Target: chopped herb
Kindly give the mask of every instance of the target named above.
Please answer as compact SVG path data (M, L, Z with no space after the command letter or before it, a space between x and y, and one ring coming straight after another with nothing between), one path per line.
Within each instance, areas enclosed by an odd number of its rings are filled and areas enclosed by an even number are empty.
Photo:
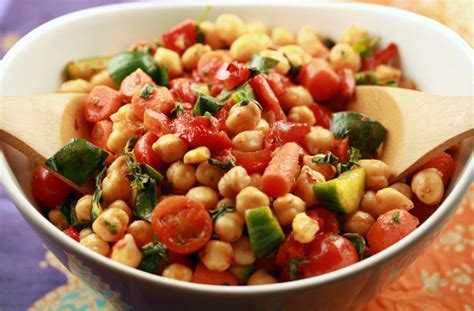
M235 164L233 160L229 160L225 162L220 161L212 158L211 157L208 161L209 164L223 169L225 170L229 170L234 167L235 167Z
M161 181L163 177L161 174L152 167L149 165L145 163L142 163L141 166L142 170L152 178L156 180L157 183L161 182Z
M358 254L359 260L365 259L366 258L370 256L369 250L368 250L365 239L360 235L356 233L347 233L343 234L343 238L344 237L351 241L356 250Z
M205 43L205 35L202 31L199 25L200 24L196 25L196 42L199 43Z
M150 84L146 84L142 89L140 95L141 98L144 99L148 99L151 94L153 94L154 86Z
M251 100L255 100L255 95L253 89L248 82L246 82L232 91L227 91L229 90L223 89L222 92L218 95L217 99L222 102L229 100L231 100L235 104L239 104Z
M301 65L295 66L291 61L289 57L284 53L283 54L288 61L288 62L290 65L290 69L287 74L287 76L294 80L295 79L296 79L302 67Z
M394 87L398 87L398 82L394 80L390 80L388 81L384 84L385 86Z
M171 110L170 115L171 118L175 117L180 114L184 113L184 109L181 103L180 102L176 102L174 108Z
M234 206L226 205L223 207L218 209L212 210L209 211L210 214L213 221L215 222L218 218L224 214L237 211L236 210L236 208Z
M143 185L142 189L138 190L135 200L135 206L133 212L134 219L139 219L143 220L150 221L152 213L157 203L157 182L154 178L149 178Z
M100 214L103 210L100 203L101 202L102 194L102 188L101 186L102 180L106 172L106 167L104 166L100 172L96 177L95 184L95 189L94 193L92 197L92 205L90 213L90 219L92 223Z
M393 213L390 223L393 224L400 224L400 220L399 215L400 217L400 213L401 212L397 211Z
M377 78L374 72L372 71L363 71L365 72L361 72L357 73L354 75L356 82L357 85L378 85L379 83Z
M339 162L339 158L330 151L325 155L321 155L323 154L317 155L316 155L312 158L312 162L314 162L320 164L324 164L328 163L333 165L336 166Z
M324 40L324 44L328 49L332 49L332 46L333 48L336 44L336 43L333 39L329 38L327 38Z
M297 276L298 272L299 265L302 264L308 263L308 261L306 258L302 257L300 258L293 258L289 259L288 264L288 271L290 278L290 280L295 280Z
M150 243L146 245L142 248L142 259L139 268L140 270L152 273L156 272L156 270L161 269L163 265L169 263L168 255L168 251L166 247L162 243L158 242L153 242L155 243Z
M355 44L354 49L355 51L359 53L362 59L363 60L373 55L375 50L375 48L378 44L380 42L381 38L382 37L378 36L372 39L368 39L368 38Z
M201 116L205 115L206 112L208 112L212 115L213 115L220 111L224 106L219 100L211 96L201 93L200 93L196 101L194 108L194 116Z
M249 69L251 74L251 77L258 75L258 74L267 72L271 69L275 67L279 62L278 60L272 58L259 56L260 55L255 54L250 61L249 65Z
M105 219L103 222L103 223L107 228L109 232L113 235L116 235L117 233L117 227L113 224L109 222L109 221Z

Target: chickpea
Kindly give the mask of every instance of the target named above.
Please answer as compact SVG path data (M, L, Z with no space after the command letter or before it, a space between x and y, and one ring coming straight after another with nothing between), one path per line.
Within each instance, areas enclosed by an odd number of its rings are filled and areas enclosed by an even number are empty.
M219 37L216 25L213 23L209 21L204 21L200 23L199 27L201 31L204 35L206 44L207 44L213 49L219 49L224 47L225 45L224 41Z
M389 187L395 189L403 194L409 199L411 200L412 198L412 191L410 186L406 184L401 182L398 182L391 185Z
M122 238L126 231L129 220L128 216L123 210L116 208L108 208L98 216L96 220L93 222L92 227L93 231L103 240L107 242L115 242Z
M184 68L185 69L191 71L197 67L198 62L202 55L213 50L211 48L209 45L204 45L200 43L196 43L185 51L181 57L182 64Z
M312 97L308 90L302 86L289 86L279 98L282 109L286 111L290 111L293 107L302 106L310 106L314 102Z
M254 129L263 132L265 135L270 129L269 123L266 120L262 118L259 122L256 128Z
M63 82L58 90L59 93L89 93L93 87L93 85L89 82L83 79L77 79L73 80L70 80Z
M233 262L233 252L232 245L229 243L217 240L210 240L206 245L203 250L199 251L199 257L202 262L209 270L218 271L225 271L230 267Z
M253 251L249 238L246 236L242 236L242 237L233 243L232 244L234 255L235 264L240 265L250 265L254 263L256 259L256 257Z
M178 53L172 50L163 47L159 47L156 51L154 58L157 64L161 67L166 66L168 73L168 77L173 78L182 75L183 71L183 67L181 63L181 59Z
M167 179L174 185L174 189L181 192L185 192L192 188L196 181L196 168L191 165L185 164L181 161L178 161L171 164L166 173Z
M259 21L260 22L255 22L249 23L245 25L245 33L251 33L264 34L268 34L269 32L267 27L263 22Z
M76 215L79 221L89 222L90 220L90 214L92 206L92 195L83 195L77 202L75 208Z
M123 238L116 243L112 248L111 259L115 261L119 262L125 265L136 268L139 266L142 259L142 253L138 248L132 235L127 233Z
M281 51L270 50L266 49L267 50L262 50L259 54L261 55L260 56L269 58L274 59L278 61L278 63L274 68L274 70L278 73L282 75L286 75L289 71L290 69L290 65L288 60Z
M260 189L261 185L261 183L262 175L258 173L254 173L250 175L250 181L249 186L252 186L256 188Z
M388 180L391 174L389 167L383 162L379 160L369 159L361 160L357 163L366 170L366 188L372 190L376 191L380 189L384 188L388 186Z
M264 206L270 206L270 200L268 196L257 188L249 186L239 192L236 197L236 210L243 216L245 216L245 211L251 209Z
M366 212L362 211L357 211L346 218L344 224L344 231L350 233L356 233L362 235L360 236L365 236L368 231L372 225L375 221L374 217L370 214Z
M243 106L235 105L231 108L228 116L225 122L225 125L229 131L233 134L237 134L244 131L248 130L252 130L256 128L259 123L261 119L261 111L259 105L254 101L250 101L249 103Z
M302 47L305 51L313 57L318 57L325 56L327 49L323 43L320 40L316 32L309 26L306 26L301 28L297 35L297 44Z
M131 127L122 127L119 129L113 129L107 140L107 148L115 154L120 154L122 153L125 146L129 139L136 135L136 131Z
M208 186L214 189L218 189L218 184L225 172L221 169L213 165L210 165L206 160L205 162L201 162L198 166L196 172L196 178L199 183L203 185Z
M252 274L248 280L247 285L259 285L272 284L276 284L277 280L272 276L264 269L258 269L257 271Z
M340 38L339 42L349 44L354 47L356 45L361 42L364 42L369 40L369 34L367 30L353 25L345 30L342 34Z
M307 155L303 157L303 166L307 166L313 170L322 174L325 178L325 180L329 180L333 178L336 174L336 168L332 165L328 163L322 164L317 163L313 161L313 156ZM321 155L319 156L324 156L324 154L318 154L314 156Z
M185 265L177 263L173 263L169 265L163 270L162 277L178 280L187 282L191 282L192 276L193 276L193 272L190 268Z
M218 203L216 207L216 209L220 209L222 208L232 206L230 207L235 207L236 202L235 201L234 199L228 198L222 198Z
M360 204L360 210L370 214L371 215L375 218L376 218L380 215L379 214L377 210L377 201L375 196L375 192L371 190L369 190L365 192Z
M175 134L165 134L158 139L152 146L153 151L157 153L161 160L166 163L172 163L182 159L188 149L187 143Z
M409 210L413 208L414 206L413 202L400 192L392 188L383 188L385 189L378 190L375 195L377 206L376 210L378 215L381 215L391 210L396 209L400 209Z
M206 161L210 158L211 154L210 149L204 146L202 146L197 148L190 150L184 154L184 156L183 160L184 164L198 164L202 162Z
M306 106L298 106L291 108L291 109L288 116L288 120L295 123L302 123L310 125L310 126L315 125L316 121L316 119L312 111Z
M217 235L220 240L231 243L237 240L241 237L243 230L244 222L244 218L237 212L229 212L225 213L216 219L214 226L214 231Z
M127 201L131 193L131 189L128 178L121 173L117 171L113 171L105 176L102 182L102 198L105 202L110 203L114 201L119 200Z
M93 234L93 232L91 228L88 227L83 229L79 232L79 239L80 241L84 239L88 236L92 234Z
M244 131L238 134L233 138L232 142L235 149L242 151L255 151L263 149L263 144L264 134L262 131L254 130L250 130L248 131Z
M295 186L294 193L306 203L306 208L317 204L318 203L313 190L313 186L319 183L326 181L323 175L320 173L311 169L307 166L303 166L301 170L300 174L296 180Z
M122 200L117 200L113 202L107 207L107 209L116 208L120 209L126 213L129 218L129 220L132 220L133 216L132 213L132 209L128 206L126 202Z
M354 73L360 70L361 64L361 59L360 54L353 49L352 46L346 43L337 43L331 50L329 56L329 61L333 69L337 71L346 68L352 70Z
M107 169L107 173L112 173L113 171L117 171L117 173L124 175L128 174L127 163L127 159L125 155L124 155L117 157L110 165Z
M276 217L281 225L286 226L290 226L295 216L300 213L304 212L306 208L306 204L302 199L295 195L291 194L287 194L283 196L276 199L273 203L273 209Z
M52 224L61 230L64 230L68 228L70 226L69 225L63 213L58 209L53 209L49 211L48 216L49 219Z
M243 189L248 186L250 182L250 178L244 168L240 166L236 166L227 172L219 181L218 186L219 191L222 196L230 198L234 198Z
M109 244L100 238L97 234L93 233L86 236L82 239L80 240L80 244L81 244L95 252L104 256L106 256L109 252L110 248Z
M214 209L217 205L219 198L218 194L215 190L210 187L204 186L199 186L197 187L192 188L187 192L186 196L191 199L197 202L199 202L208 210Z
M230 48L230 54L232 58L240 62L246 62L250 60L253 55L258 53L268 48L271 44L271 39L267 35L263 34L249 33L250 34L245 34L235 40L232 44Z
M332 148L335 139L331 131L319 126L315 126L311 128L310 133L306 134L305 139L304 137L305 146L309 153L313 155L320 153L325 153Z
M223 14L217 17L215 24L216 26L216 32L218 36L225 44L229 46L238 38L243 35L245 29L245 25L241 18L234 14Z
M278 27L277 27L273 29L271 34L271 38L274 44L281 46L290 45L295 43L296 42L296 38L295 34L284 28Z
M306 54L305 50L304 50L301 46L297 45L292 44L294 45L286 45L279 48L278 51L281 51L289 60L290 65L295 66L301 66L305 63L310 59L310 56Z
M442 173L438 170L434 168L428 168L421 171L415 174L412 180L411 184L411 188L415 194L418 199L422 202L428 205L435 205L441 202L444 194L444 186L442 178Z
M380 65L375 68L375 69L374 73L379 83L385 83L389 81L394 81L398 82L400 80L401 74L401 70L398 69L390 66L384 65Z
M314 239L316 234L320 229L318 221L308 216L303 212L297 214L294 218L292 222L292 227L294 235L295 240L303 244L309 243Z
M136 220L131 223L127 229L126 233L132 235L138 247L141 248L145 245L149 243L153 242L154 231L152 226L149 222L142 220Z
M104 85L114 89L119 89L119 86L110 78L108 70L104 70L96 74L90 79L90 83L91 83L93 87L100 85Z

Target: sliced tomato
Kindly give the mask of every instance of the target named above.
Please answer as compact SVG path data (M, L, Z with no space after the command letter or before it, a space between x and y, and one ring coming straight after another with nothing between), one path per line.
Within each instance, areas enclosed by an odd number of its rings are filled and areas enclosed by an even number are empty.
M190 103L193 107L196 101L197 97L197 96L196 92L191 89L191 85L192 83L193 82L188 79L184 78L179 78L171 80L170 85L170 90L174 97L176 101Z
M260 104L262 104L264 110L270 111L274 113L276 121L282 120L286 120L286 116L283 111L281 107L278 99L263 74L259 74L250 80L250 84L254 91L256 97Z
M84 116L85 119L90 122L97 122L108 118L119 109L122 104L124 99L121 94L117 91L107 86L100 85L93 88L89 94L83 110Z
M79 232L73 227L71 226L64 230L63 229L63 233L64 233L76 241L79 242L80 237Z
M262 173L268 165L272 157L271 155L271 151L267 149L258 150L258 151L245 152L233 149L231 153L235 156L236 164L241 166L245 168L248 174L258 173Z
M298 242L294 239L293 233L290 233L285 240L279 247L277 253L275 257L275 262L282 270L278 277L279 281L283 282L303 278L303 272L302 267L306 262L306 249L305 245ZM294 261L293 265L296 265L296 274L290 277L289 269L290 261Z
M228 64L227 67L223 66L219 70L216 75L216 79L221 82L224 87L228 90L232 90L236 87L249 79L250 75L250 71L247 64L243 64L235 61Z
M194 272L191 282L196 283L212 285L218 285L237 286L238 283L235 277L230 273L226 271L221 271L223 272L210 270L203 264L199 262Z
M448 184L453 174L454 170L454 160L451 155L445 152L441 152L441 153L437 155L432 159L419 168L418 171L420 171L427 168L435 168L439 170L442 174L442 178L445 186Z
M287 87L291 86L291 81L286 77L280 74L275 72L268 73L265 77L272 90L277 97L281 96L285 91Z
M361 67L361 71L367 71L374 70L377 66L382 65L388 64L392 61L395 60L398 55L398 46L394 43L390 43L387 47L376 52L373 56L366 58L363 62Z
M135 145L133 151L137 162L147 164L159 171L162 172L164 171L162 162L158 155L153 151L152 147L153 143L157 141L158 137L151 133L152 132L148 132L141 136L138 140Z
M353 72L349 69L345 68L338 72L339 80L339 88L338 93L335 99L331 100L330 105L333 111L340 111L344 110L349 102L354 98L355 94L355 90L356 84Z
M212 220L209 214L202 204L187 197L174 195L166 198L158 203L153 212L151 221L155 232L161 242L165 244L168 249L179 254L190 254L195 252L202 248L211 238L213 226Z
M145 110L148 109L165 114L169 114L175 107L175 101L172 95L169 90L165 87L155 87L148 84L134 94L131 101L133 114L139 120L143 121L144 117ZM145 91L149 90L149 92Z
M228 67L228 64L232 62L232 58L224 51L213 51L203 55L199 60L197 67L197 72L199 77L205 82L209 84L218 83L223 82L215 77L219 71L224 70Z
M351 242L345 238L339 235L331 233L319 233L312 242L307 244L307 258L308 263L302 266L305 278L310 277L326 273L337 270L358 262L358 255L356 250Z
M173 121L172 126L175 133L188 143L192 147L206 146L213 151L215 151L232 147L232 142L226 133L218 128L220 127L218 120L210 120L206 117L203 116L193 117L191 112L181 114Z
M217 84L212 84L210 87L210 95L214 97L218 96L222 91L224 88L223 84L219 83L215 83Z
M232 152L233 149L227 148L228 149L223 149L216 151L212 153L212 158L217 160L221 162L236 161L235 157Z
M161 34L161 40L164 47L175 51L180 54L181 54L189 47L196 43L196 23L192 20L188 19L175 26L169 30Z
M419 223L418 219L407 211L400 209L395 209L387 212L377 218L376 222L372 225L367 233L367 240L371 250L373 253L377 253L396 243L414 230L415 230Z
M304 143L304 136L310 132L311 128L308 124L300 123L292 123L285 121L278 121L273 123L272 124L270 130L266 135L264 139L264 143L265 149L274 150L278 147L288 142L295 142L301 145Z
M325 128L326 129L330 129L332 122L332 113L330 109L329 109L325 106L315 103L313 103L309 108L311 109L316 119L316 124Z
M92 128L91 135L91 142L97 146L105 150L108 150L107 145L107 141L112 131L112 126L113 124L111 120L103 120L94 124L94 127Z
M327 61L320 59L312 59L311 61L303 65L299 73L297 78L300 84L304 86L311 94L315 101L327 101L333 99L337 95L339 88L339 78L336 72L332 68Z
M37 166L33 172L31 183L33 197L40 206L52 209L63 203L72 191L73 189L53 174L53 173L42 166Z
M169 118L163 113L154 111L150 109L146 109L144 115L144 126L147 130L152 132L154 134L159 137L163 135L171 133L171 122Z
M147 75L142 69L138 68L138 69L126 77L122 81L120 87L120 91L128 102L130 100L137 90L139 90L147 84L155 85L155 83L150 76Z
M341 140L335 140L334 143L333 147L331 148L331 152L338 157L340 162L346 162L348 159L348 152L349 148L348 143L348 139L347 137Z
M339 222L335 213L324 208L319 207L321 208L316 208L311 210L307 212L307 215L318 221L318 222L320 226L320 232L325 232L337 234L340 232L339 227Z

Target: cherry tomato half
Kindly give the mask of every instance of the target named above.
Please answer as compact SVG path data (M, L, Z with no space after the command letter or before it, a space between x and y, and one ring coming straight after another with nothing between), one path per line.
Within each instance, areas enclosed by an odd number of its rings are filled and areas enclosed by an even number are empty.
M150 76L147 75L142 69L138 68L137 70L130 74L122 80L120 87L120 91L123 95L127 101L130 101L135 92L140 89L147 84L155 85L155 83Z
M285 121L277 121L272 124L270 130L266 135L264 139L264 143L265 149L274 150L278 147L288 142L295 142L304 145L304 136L310 132L311 128L308 124L300 123L293 123Z
M138 140L135 145L133 151L137 162L147 164L159 171L162 172L164 171L162 162L158 155L153 151L152 147L153 143L159 138L149 131L142 136Z
M196 43L196 23L192 20L188 19L175 26L161 35L161 40L165 48L173 50L180 54L181 54L189 47Z
M190 254L195 252L204 246L211 238L213 228L213 224L209 214L202 204L183 196L171 196L158 203L153 212L151 222L159 240L167 246L170 250L179 254Z
M232 62L232 58L226 53L222 51L213 51L203 55L199 60L197 67L197 71L198 75L202 80L204 82L211 84L222 82L216 76L220 70L225 70L228 66L228 64Z
M57 177L51 172L42 166L37 166L33 172L31 183L33 196L39 205L52 209L64 202L73 189Z
M93 88L89 94L83 110L84 116L85 119L90 122L96 122L107 119L111 115L117 111L120 107L122 105L123 99L122 95L117 91L107 86L100 85Z
M174 98L171 93L167 88L163 87L157 87L151 86L151 89L149 83L141 89L134 94L131 100L133 114L135 115L137 119L143 121L144 115L146 109L150 109L157 112L160 112L166 115L175 107L175 102ZM149 93L144 94L145 90L149 90Z
M236 164L241 166L245 168L248 174L258 173L262 173L268 165L271 159L271 151L267 149L258 150L258 151L245 152L233 149L231 153L235 156Z

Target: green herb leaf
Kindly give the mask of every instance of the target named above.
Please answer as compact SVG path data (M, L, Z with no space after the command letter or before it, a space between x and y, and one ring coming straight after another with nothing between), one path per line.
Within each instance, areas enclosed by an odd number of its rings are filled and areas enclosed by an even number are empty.
M290 69L287 74L288 77L290 77L290 79L295 80L297 77L302 67L301 65L297 66L293 64L288 56L284 53L283 54L288 61L288 62L290 65Z
M209 211L210 214L213 221L215 222L218 218L224 214L237 211L236 210L236 208L234 206L226 205L223 207L218 209L212 210Z
M302 257L300 258L293 258L289 259L288 264L288 271L290 278L290 280L295 280L297 276L298 272L299 265L302 264L308 263L308 261L306 258Z
M153 93L154 87L154 86L150 84L146 84L142 89L140 95L141 98L144 99L148 99L151 94Z
M378 36L372 39L366 39L355 44L354 46L354 50L359 53L362 59L363 60L373 55L375 50L375 48L378 44L380 42L381 38L382 37Z
M360 235L356 233L347 233L343 234L343 238L344 237L351 241L356 250L358 254L359 260L361 260L366 258L370 256L370 254L367 247L365 239Z
M168 251L166 247L162 243L158 242L153 242L155 243L150 243L146 245L142 248L142 259L140 263L139 269L148 272L153 273L157 270L162 268L163 264L168 264L169 262L168 255Z
M328 163L336 167L337 177L344 172L350 170L352 167L357 166L357 162L361 159L361 154L359 149L352 147L348 151L348 161L344 163L339 162L339 158L330 151L324 155L315 155L312 159L313 162L320 164L324 164Z
M59 209L65 217L68 223L68 224L72 225L72 215L74 214L75 210L75 206L77 202L75 193L73 191L60 206Z
M225 170L229 170L234 167L235 167L235 164L233 160L229 160L225 162L219 161L215 159L211 158L208 161L209 164L223 169Z
M400 213L401 212L397 211L395 212L394 212L390 221L390 223L395 224L400 224L400 220L399 215L400 217Z
M217 112L221 110L224 106L219 100L211 96L201 93L200 93L196 101L194 108L194 116L201 116L205 115L206 112L208 112L212 115L216 114Z
M212 121L213 117L212 113L211 115L207 110L204 114L204 118L205 117Z
M112 235L116 235L117 233L117 229L116 225L113 224L108 221L109 220L104 219L103 222L104 225L107 229Z
M326 38L323 43L324 43L324 44L328 49L332 49L336 44L336 43L333 39L329 38Z
M170 114L170 118L173 118L180 114L184 113L184 109L181 103L176 101L175 106L171 111Z
M379 83L377 78L374 72L372 71L365 71L363 72L359 72L354 75L354 77L356 81L356 85L378 85Z
M394 87L398 87L398 82L394 80L390 80L388 81L384 84L385 86Z
M202 31L199 25L200 24L196 25L196 41L197 43L201 43L204 44L205 42L205 35Z
M160 183L163 177L162 174L161 174L152 167L149 165L145 163L141 163L141 167L144 173L148 174L149 176L155 180L156 180L157 183Z
M321 155L323 154L317 155L316 155L312 158L312 162L314 162L320 164L324 164L328 163L333 165L336 166L339 162L339 158L330 151L325 155Z
M139 219L149 221L151 220L151 216L153 211L156 206L157 202L157 183L154 178L150 178L147 182L144 183L142 188L138 191L135 200L135 206L133 210L134 219Z
M133 51L131 52L124 52L117 55L112 58L108 63L108 69L109 75L114 82L119 85L124 78L139 68L140 68L146 73L157 83L161 85L167 85L162 83L162 70L157 66L155 61L153 57L149 54L138 51Z
M101 202L102 194L102 189L101 184L103 179L106 172L106 167L104 166L100 172L96 177L95 184L95 191L92 197L92 205L90 213L90 217L91 223L103 212L103 210L100 203Z
M105 160L108 156L107 152L99 148L93 144L81 138L74 138L64 146L53 156L46 161L45 165L78 185L82 186L90 180L98 168Z
M279 62L278 60L272 58L259 56L260 55L255 54L251 59L249 64L249 68L251 75L251 77L255 76L261 73L265 73L276 66Z
M160 69L159 85L166 86L170 85L169 84L168 69L166 66L167 65L162 65Z
M253 89L248 82L246 82L232 91L229 91L225 89L218 95L217 99L221 102L228 101L226 100L231 100L235 104L239 104L243 102L247 102L250 100L255 100L255 95Z

